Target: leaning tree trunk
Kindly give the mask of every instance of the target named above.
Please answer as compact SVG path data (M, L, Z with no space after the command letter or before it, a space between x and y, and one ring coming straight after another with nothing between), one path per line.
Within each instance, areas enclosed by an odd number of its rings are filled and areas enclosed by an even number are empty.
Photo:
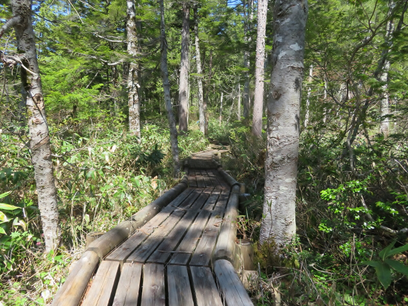
M190 67L189 58L189 28L190 8L190 4L187 2L183 2L183 10L182 33L181 50L180 73L179 96L179 132L187 132L188 128L188 109L189 95L188 97L189 89L188 79L189 77L189 65Z
M30 139L30 147L38 197L38 204L40 212L46 252L54 250L58 247L60 240L60 230L58 220L57 193L54 180L53 167L51 155L49 132L45 114L44 101L38 64L36 54L35 37L32 25L31 12L31 2L28 0L13 0L11 4L13 17L4 24L0 31L0 38L9 28L14 27L17 43L17 47L18 55L3 57L3 61L10 66L18 63L22 66L21 71L21 77L25 92L25 96L28 118L28 123Z
M278 249L290 241L294 237L296 229L295 214L295 208L299 135L300 128L299 117L303 71L303 63L305 39L305 29L307 17L307 0L283 0L275 2L274 19L274 43L272 56L273 68L271 79L271 90L268 105L267 155L265 163L265 193L263 209L263 218L261 227L260 242L263 243L271 239L274 240Z
M197 76L198 89L198 93L199 115L199 120L200 130L205 136L206 132L206 120L205 113L206 113L204 100L203 97L202 71L202 70L200 54L200 49L198 31L198 22L197 5L195 5L194 10L194 17L195 23L194 27L195 37L196 61L197 69L198 78Z
M127 35L127 51L130 57L131 57L129 67L128 78L127 82L128 92L129 120L129 130L130 134L134 135L140 138L141 137L140 116L140 105L138 93L138 80L137 65L135 62L137 54L137 35L136 28L135 11L135 7L134 0L127 0L127 23L126 27Z
M170 93L170 86L168 76L167 51L167 45L165 29L164 12L164 7L163 0L160 0L161 26L161 67L164 95L165 103L168 117L170 132L170 137L172 153L173 157L174 169L174 175L177 176L180 170L177 131L175 120L172 108Z
M264 88L264 74L265 52L265 36L266 30L267 12L268 0L258 0L258 21L257 32L256 55L255 78L255 86L254 107L253 114L252 133L257 137L261 137L262 133L262 118L263 110Z

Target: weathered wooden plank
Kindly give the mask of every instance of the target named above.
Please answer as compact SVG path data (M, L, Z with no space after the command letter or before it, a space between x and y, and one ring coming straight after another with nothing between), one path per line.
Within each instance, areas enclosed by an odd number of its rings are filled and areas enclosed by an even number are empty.
M149 258L146 262L165 263L171 255L173 250L174 250L194 220L198 213L198 212L206 202L213 188L206 188L203 192L195 201L191 206L187 212L161 243L155 251Z
M196 170L194 169L189 169L188 179L188 183L190 187L194 188L198 187L196 177Z
M158 228L163 221L176 209L175 207L181 204L187 198L192 194L194 190L189 188L185 190L175 199L167 206L163 209L147 223L143 226L133 235L110 254L105 258L108 260L119 261L123 262L135 249L139 247L142 242L157 228Z
M141 301L141 306L165 306L166 301L165 292L165 275L164 265L154 264L145 264L143 271L143 285Z
M131 263L125 263L122 268L122 271L115 296L113 302L112 306L131 306L138 305L140 289L141 282L142 270L143 265L138 263L133 264Z
M179 210L174 212L161 224L159 228L144 241L134 252L130 254L126 261L129 262L137 262L144 263L154 251L157 247L162 241L163 239L173 228L185 213L185 210Z
M236 256L236 247L235 243L236 235L236 222L238 214L239 189L239 185L234 185L230 196L224 216L224 219L213 255L213 262L218 259L227 259L237 265L238 263Z
M207 267L196 267L192 266L190 269L192 277L193 286L193 290L196 300L198 306L222 306L223 304L215 283L214 278L212 274L211 269Z
M132 221L125 221L113 228L90 244L87 249L96 252L100 258L104 257L112 250L129 237L135 230L143 225L159 212L164 206L168 204L179 195L187 188L187 179L183 177L183 180L177 185L168 191L151 203L132 216Z
M119 274L119 262L103 261L100 265L95 276L89 292L88 292L84 301L82 304L84 306L105 306L109 305L112 301L114 293L116 287Z
M225 300L228 306L247 306L254 305L249 297L247 292L235 271L233 265L228 261L224 259L215 261L214 269L220 289Z
M194 306L194 302L191 290L187 267L185 266L167 265L167 273L168 295L168 306Z
M170 263L175 264L187 264L189 259L195 248L199 240L203 230L206 224L214 206L219 196L219 190L215 190L208 199L203 210L199 214L196 218L186 234L180 244L177 248L170 261Z
M211 257L216 243L218 234L222 223L222 219L224 210L227 203L227 195L221 195L209 220L204 230L201 238L191 258L190 265L205 266L209 266L211 261Z
M197 171L196 177L197 181L197 185L198 187L202 187L202 188L206 187L205 181L203 176L201 172L201 170L197 170L196 173Z

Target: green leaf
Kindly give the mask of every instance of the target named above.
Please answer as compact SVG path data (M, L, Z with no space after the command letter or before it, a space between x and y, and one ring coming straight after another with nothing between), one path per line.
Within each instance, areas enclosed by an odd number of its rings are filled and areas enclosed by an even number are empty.
M399 253L401 253L408 250L408 244L405 245L394 249L389 252L388 253L387 257L389 257Z
M364 261L360 263L363 265L367 265L371 266L375 268L382 264L380 261Z
M0 234L6 234L5 230L1 227L0 228Z
M402 263L401 262L389 259L385 259L385 262L390 266L396 271L403 274L408 277L408 266L407 266Z
M381 284L383 285L384 289L387 289L391 283L391 270L389 266L387 264L379 262L381 263L376 267L375 267L377 275L377 277Z
M390 256L388 255L390 250L392 249L396 242L396 241L395 239L392 243L382 250L379 254L380 258L384 261L386 257Z
M3 198L7 197L10 193L11 195L11 191L10 191L0 194L0 199Z
M3 203L0 203L0 210L13 210L21 208L21 207L16 206Z

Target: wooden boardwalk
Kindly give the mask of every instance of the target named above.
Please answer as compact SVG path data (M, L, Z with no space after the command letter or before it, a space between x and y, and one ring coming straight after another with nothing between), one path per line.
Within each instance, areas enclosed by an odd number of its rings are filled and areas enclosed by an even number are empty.
M130 237L104 257L88 286L81 305L107 305L139 305L143 306L160 305L164 306L195 305L222 306L253 305L233 268L231 256L223 255L235 252L226 250L224 245L232 245L229 241L224 241L219 236L222 231L226 232L225 239L232 239L228 229L234 228L228 215L231 204L231 183L223 179L212 160L212 153L205 152L189 161L190 166L187 177L188 187L183 191L146 223L135 231ZM53 305L65 305L62 298L57 298ZM220 256L214 256L218 249L220 249Z

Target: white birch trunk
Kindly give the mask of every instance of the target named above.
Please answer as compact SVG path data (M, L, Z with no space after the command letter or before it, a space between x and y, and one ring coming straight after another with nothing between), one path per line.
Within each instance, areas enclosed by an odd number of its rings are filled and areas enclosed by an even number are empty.
M255 86L254 107L253 114L252 133L257 137L261 137L262 133L262 118L263 110L264 88L264 75L265 53L265 38L266 28L267 14L267 10L268 0L258 0L258 19L257 36L256 55L255 78Z
M246 50L244 53L244 66L247 70L245 74L244 93L243 105L244 107L243 116L246 120L249 116L250 112L250 76L249 72L250 66L250 52ZM250 43L252 39L252 38L248 33L250 30L250 25L253 19L253 0L249 0L248 3L248 14L247 25L245 28L245 42Z
M168 117L170 133L171 150L172 150L174 169L174 175L177 176L179 172L180 168L179 160L178 139L177 130L174 116L172 108L171 98L170 93L170 87L168 75L167 52L167 45L165 29L164 12L164 7L163 0L160 0L161 26L161 69L163 85L164 93L164 98Z
M27 110L31 154L38 197L38 205L40 212L41 220L46 252L57 249L60 242L60 229L58 221L57 192L55 184L51 154L49 131L46 119L39 69L37 59L35 43L35 37L32 25L31 12L31 2L28 0L14 0L11 2L13 17L4 24L0 31L0 38L9 28L14 27L17 43L18 55L5 57L3 60L12 61L21 65L21 77L26 95L25 99Z
M195 27L194 26L195 34L195 42L196 58L197 72L198 76L197 80L198 86L198 95L199 115L199 120L200 130L205 136L206 132L206 125L205 108L203 96L202 72L202 70L200 52L198 24L197 4L194 9Z
M267 144L267 155L265 163L265 194L263 210L264 217L262 221L260 237L260 242L264 243L272 238L275 242L278 248L288 243L294 237L296 230L295 208L299 135L300 130L299 113L303 72L303 62L305 39L305 30L307 15L307 0L279 0L275 2L274 21L273 71L271 77L271 91L267 107L268 117Z
M309 84L307 91L306 108L305 112L304 127L307 128L309 122L310 110L310 102L311 88L310 83L312 82L313 74L313 65L311 65L309 69L309 76L308 80Z
M187 2L183 2L183 15L181 41L181 50L180 73L179 96L179 132L188 132L188 106L189 98L188 94L189 92L188 87L189 87L188 83L190 63L189 62L189 28L190 8L190 4Z
M135 7L134 0L127 0L127 23L126 27L127 35L127 51L131 59L129 66L128 78L127 82L128 94L129 118L129 131L131 135L134 135L140 138L141 136L140 113L140 105L138 93L138 78L137 65L135 62L137 54L137 39L135 13Z

